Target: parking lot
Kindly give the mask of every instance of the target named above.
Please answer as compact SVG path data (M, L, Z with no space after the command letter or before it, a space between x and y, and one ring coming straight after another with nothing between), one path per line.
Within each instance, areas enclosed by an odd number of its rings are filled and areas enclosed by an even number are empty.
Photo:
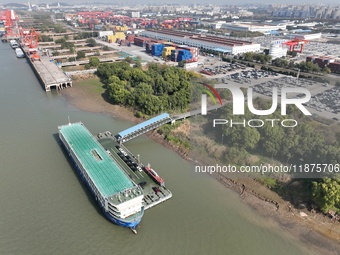
M223 63L223 64L211 66L211 67L208 66L203 68L199 71L200 73L205 74L211 76L222 74L227 74L225 73L237 71L242 69L243 70L247 68L246 66L241 64L235 63Z
M273 72L269 71L259 70L252 68L247 67L245 70L238 71L230 73L215 78L220 82L224 83L228 83L228 81L231 81L235 83L243 84L247 83L248 84L256 84L263 79L266 81L270 78L275 77L281 76L280 74Z
M277 87L279 96L282 87L303 87L308 89L312 96L311 100L305 104L309 111L322 117L339 121L340 119L340 88L330 85L327 83L322 83L307 79L298 79L295 77L278 74L266 71L252 69L254 70L246 71L242 70L241 72L236 73L215 79L219 82L225 83L247 88L252 86L254 93L254 95L264 97L270 99L272 98L272 88ZM303 95L289 95L293 97L298 97Z
M340 58L340 45L330 43L322 42L311 41L305 45L303 54L307 56L312 56L316 55L321 56L327 56L336 58Z
M338 87L334 87L332 88L327 90L312 97L312 99L306 104L310 107L315 109L320 112L325 111L330 112L336 114L340 114L340 88Z

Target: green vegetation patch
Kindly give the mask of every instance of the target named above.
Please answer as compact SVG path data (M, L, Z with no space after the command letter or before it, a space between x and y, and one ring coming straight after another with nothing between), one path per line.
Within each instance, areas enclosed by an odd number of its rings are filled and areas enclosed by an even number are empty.
M75 80L73 83L77 86L81 86L85 87L91 92L92 92L96 93L101 94L105 92L104 84L102 83L98 77L93 77L83 80Z
M136 64L135 67L131 67L130 63L123 61L124 62L107 63L98 65L97 74L107 87L107 92L109 97L113 103L130 107L147 115L153 115L167 111L182 112L189 108L190 100L190 89L191 85L190 81L194 74L176 67L171 67L154 63L148 65L147 70L143 70L140 65Z

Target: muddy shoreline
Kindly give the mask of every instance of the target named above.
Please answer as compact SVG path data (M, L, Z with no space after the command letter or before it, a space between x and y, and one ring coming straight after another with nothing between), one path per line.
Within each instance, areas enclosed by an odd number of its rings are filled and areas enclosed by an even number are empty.
M302 210L296 209L288 202L281 199L268 199L272 196L264 196L262 192L257 191L257 184L251 180L245 184L224 176L216 174L212 176L226 187L238 193L243 201L250 206L257 212L272 221L277 223L285 230L308 245L313 253L327 255L336 255L340 249L340 222L334 221L327 217L321 214L308 212L307 210ZM61 91L62 94L70 104L79 109L90 112L101 113L107 114L113 117L137 123L144 121L136 118L129 109L109 103L105 96L99 93L95 93L85 86L81 86L77 81L72 88L66 89ZM172 146L160 135L155 131L148 134L150 138L166 147L175 151L185 159L191 160L188 154L177 147ZM275 193L267 189L264 193ZM263 185L260 190L266 189Z

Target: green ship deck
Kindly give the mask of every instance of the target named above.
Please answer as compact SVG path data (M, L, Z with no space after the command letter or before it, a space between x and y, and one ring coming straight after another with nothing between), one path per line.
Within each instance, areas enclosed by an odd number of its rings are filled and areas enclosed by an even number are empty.
M107 153L103 147L82 123L72 123L74 124L64 125L59 127L60 132L73 150L84 167L87 171L88 174L104 197L108 197L124 190L135 186L128 176L124 172Z

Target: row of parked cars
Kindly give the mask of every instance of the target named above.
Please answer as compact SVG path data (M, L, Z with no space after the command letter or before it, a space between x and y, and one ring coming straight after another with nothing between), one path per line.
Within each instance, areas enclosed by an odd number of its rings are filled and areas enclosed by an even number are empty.
M118 153L117 153L120 158L128 165L131 170L135 172L135 171L139 170L138 171L142 172L142 169L132 157L124 150L119 146L117 144L116 148L118 149Z
M312 99L306 104L309 106L319 111L325 111L337 114L340 113L340 96L339 98L340 93L340 89L339 87L335 87L333 88L325 91L314 96L312 96Z
M246 66L236 63L223 63L223 65L210 67L205 67L200 70L201 73L206 74L211 76L221 74L226 74L227 72L231 72L236 70L245 69L246 69Z

